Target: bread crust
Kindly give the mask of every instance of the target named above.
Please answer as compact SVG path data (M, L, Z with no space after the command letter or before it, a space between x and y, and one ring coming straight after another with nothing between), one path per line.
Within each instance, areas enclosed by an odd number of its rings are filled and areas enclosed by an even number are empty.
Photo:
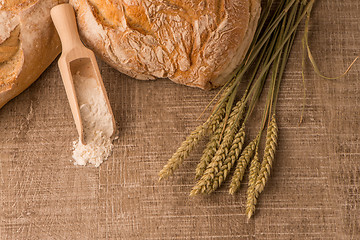
M6 26L15 25L7 28L3 27L2 33L0 27L0 73L0 108L32 84L51 63L61 51L61 44L50 17L50 10L53 6L66 1L44 0L11 0L5 1L5 5L0 7L0 13L11 17L0 18L0 26ZM12 21L11 25L8 21Z
M195 0L111 0L104 1L98 0L69 0L76 10L80 33L85 43L113 67L134 78L145 80L159 78L168 78L175 82L205 89L210 89L223 85L243 58L252 40L260 13L260 5L259 0L215 0L211 1Z

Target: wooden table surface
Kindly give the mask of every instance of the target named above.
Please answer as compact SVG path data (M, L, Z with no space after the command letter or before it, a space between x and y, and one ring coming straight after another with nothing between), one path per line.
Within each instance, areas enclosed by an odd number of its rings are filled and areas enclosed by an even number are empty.
M344 78L332 81L318 78L307 61L305 80L307 93L303 125L298 124L302 107L303 86L301 78L301 33L296 40L282 85L278 105L279 145L271 177L258 203L255 215L248 223L245 214L246 180L242 185L241 190L233 196L227 193L229 181L211 196L189 197L189 192L194 184L194 170L201 153L201 149L196 150L184 163L174 177L159 183L157 174L188 133L205 119L195 120L216 93L174 84L168 80L148 81L134 80L112 69L103 62L99 63L120 133L111 157L98 168L74 166L71 161L71 146L77 135L75 127L57 66L54 62L32 86L0 110L0 239L15 239L360 239L360 61L356 64ZM356 56L360 54L360 0L318 0L314 8L310 31L310 43L314 56L322 72L332 76L341 74ZM247 132L247 142L256 134L261 112L262 104L254 114Z

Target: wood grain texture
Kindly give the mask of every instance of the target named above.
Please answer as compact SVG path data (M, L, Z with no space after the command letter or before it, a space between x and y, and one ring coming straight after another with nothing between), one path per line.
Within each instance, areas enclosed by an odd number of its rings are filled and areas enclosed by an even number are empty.
M304 124L299 126L303 88L301 78L301 39L299 34L291 55L280 93L278 107L279 145L272 173L263 193L259 199L255 216L247 223L245 213L246 180L234 197L227 193L229 180L211 196L188 197L194 183L195 168L201 155L201 148L195 151L170 180L158 183L157 173L189 132L203 121L195 121L203 109L216 93L178 85L166 80L144 82L131 79L117 72L99 61L100 68L120 132L120 138L116 141L113 156L99 168L74 166L71 162L71 143L78 137L57 67L54 62L35 84L0 110L0 239L355 239L360 239L360 117L360 63L356 64L346 77L335 81L321 80L312 70L308 62L306 72L306 88L307 92ZM310 30L310 43L320 68L330 75L339 75L360 52L360 2L351 0L337 1L319 0L315 7ZM247 132L246 143L255 136L261 113L260 107L254 114Z

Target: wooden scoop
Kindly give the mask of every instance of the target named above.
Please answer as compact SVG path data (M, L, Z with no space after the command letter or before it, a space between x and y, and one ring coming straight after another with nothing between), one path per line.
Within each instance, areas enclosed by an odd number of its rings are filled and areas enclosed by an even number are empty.
M80 113L80 109L77 98L73 78L74 75L78 73L82 76L90 78L95 78L98 85L103 93L107 108L112 117L113 131L112 136L115 131L115 121L102 79L99 70L94 53L83 45L79 37L74 11L73 7L69 4L62 4L56 6L51 9L51 17L53 21L61 40L62 46L62 53L60 59L59 57L58 65L64 85L75 123L81 142L85 144L83 125Z

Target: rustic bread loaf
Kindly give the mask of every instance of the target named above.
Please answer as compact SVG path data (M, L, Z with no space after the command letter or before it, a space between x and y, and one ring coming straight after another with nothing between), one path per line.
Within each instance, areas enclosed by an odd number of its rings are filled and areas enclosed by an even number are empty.
M80 33L86 44L105 60L109 64L120 71L132 77L145 80L159 78L168 78L178 83L208 89L223 85L229 76L244 57L253 37L260 13L260 0L214 0L210 1L196 0L69 0L76 10Z
M32 84L57 56L61 50L60 41L54 28L50 17L50 9L55 5L65 1L57 0L6 0L0 2L0 108L10 100L16 96Z

